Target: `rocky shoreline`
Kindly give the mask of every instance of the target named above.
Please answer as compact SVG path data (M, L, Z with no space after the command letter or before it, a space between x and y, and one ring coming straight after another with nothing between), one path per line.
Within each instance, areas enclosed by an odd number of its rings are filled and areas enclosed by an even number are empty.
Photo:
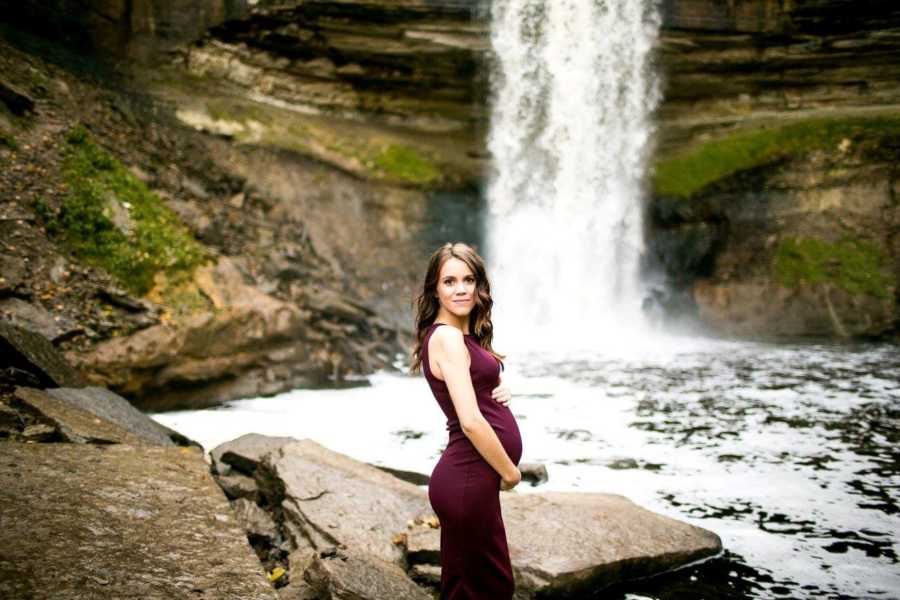
M439 522L430 509L425 488L389 472L325 448L312 440L247 434L206 452L198 444L153 420L107 388L78 386L77 375L43 336L3 324L0 345L13 359L0 380L0 520L0 591L5 598L76 597L93 594L141 598L170 597L318 599L436 599L439 582ZM521 494L513 492L501 495L519 599L576 597L631 579L651 576L722 552L722 543L714 533L646 510L615 494L540 492Z
M392 366L410 337L403 325L386 321L378 307L364 297L364 289L310 226L309 210L261 189L225 167L213 165L209 157L227 155L227 142L194 134L158 115L141 97L105 87L117 76L95 63L63 68L0 40L3 51L4 88L10 93L0 112L14 131L0 147L2 198L0 210L0 318L46 335L92 383L112 388L146 410L206 406L231 399L273 394L299 387L360 385L360 376ZM77 70L100 69L99 81ZM3 112L7 106L22 106L21 116Z

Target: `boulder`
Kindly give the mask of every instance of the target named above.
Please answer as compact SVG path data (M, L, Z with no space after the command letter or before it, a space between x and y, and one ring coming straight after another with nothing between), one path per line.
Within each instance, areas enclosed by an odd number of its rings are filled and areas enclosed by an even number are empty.
M440 527L432 527L427 523L408 525L409 530L406 534L406 542L407 560L411 565L424 564L440 565ZM434 525L438 525L436 517Z
M0 402L0 437L7 437L22 430L25 424L19 412Z
M709 531L644 509L617 494L546 492L542 493L501 493L501 506L520 598L564 597L602 588L626 580L654 575L717 554L722 548L720 537ZM405 569L408 564L439 564L440 534L425 491L367 464L328 449L308 439L284 443L275 443L276 448L259 459L255 477L269 506L280 507L285 529L289 532L296 547L305 552L337 548Z
M155 442L149 441L106 419L99 417L68 402L41 390L21 387L16 389L12 405L31 411L37 415L39 420L55 429L63 441L75 443L114 444L130 444L136 446L141 446L150 444L159 445ZM170 441L166 440L168 445L173 445Z
M404 481L417 485L427 485L430 480L430 476L417 472L392 468L387 466L377 465L371 465Z
M77 332L81 332L83 329L64 316L60 315L54 315L37 303L31 303L16 297L0 299L0 318L14 324L42 335L52 342L58 342L73 336Z
M307 548L295 550L288 557L290 572L290 578L288 584L277 589L281 600L319 600L319 596L316 590L305 580L304 576L307 570L318 555L317 551Z
M404 565L403 550L392 541L395 534L406 531L407 522L431 513L426 491L369 465L328 449L309 439L285 443L263 457L255 477L272 505L281 505L286 526L295 536L298 547L309 546L317 550L332 546L341 546L399 566Z
M511 558L516 575L518 597L569 597L598 590L619 582L658 574L719 553L722 549L721 539L715 533L650 511L617 494L556 492L500 495Z
M344 549L315 554L311 563L304 573L304 580L315 593L317 598L327 598L333 600L433 600L430 595L410 580L404 571L394 564L384 562L363 553Z
M42 385L46 387L68 386L75 387L83 386L85 382L79 373L73 369L47 338L33 331L12 324L6 321L0 320L0 354L7 358L8 365L33 374L40 379Z
M538 463L520 463L518 467L522 475L522 481L528 481L532 486L536 486L549 480L548 473L545 465Z
M61 388L47 390L47 394L57 399L114 423L145 440L156 445L194 445L199 447L198 443L186 437L181 433L163 425L136 408L127 400L105 388L95 387Z
M246 476L253 477L262 456L289 443L297 441L297 438L269 436L255 433L249 433L223 443L210 450L209 454L212 461L213 472L220 475L231 475L231 468Z
M432 587L439 588L441 579L441 566L421 564L412 566L409 572L409 576L418 583Z
M31 443L36 443L55 442L60 441L60 434L58 428L44 423L36 423L25 426L21 433L22 440Z
M277 526L271 516L254 502L241 498L232 503L236 518L248 536L264 539L271 543L279 539L279 534Z
M215 479L225 494L230 499L244 498L255 502L258 497L258 490L254 478L235 472L228 475L215 475Z
M240 598L244 600L278 599L224 496L212 480L200 450L190 447L70 444L38 444L3 442L0 451L0 523L0 598L70 598L93 597L116 598Z
M233 261L222 257L217 264L196 269L194 284L211 300L213 311L195 313L177 320L148 327L130 335L110 339L100 343L87 352L70 352L69 359L84 370L93 382L127 395L142 408L157 410L213 405L232 398L283 392L290 379L270 382L258 376L241 379L245 375L289 364L288 375L299 379L307 373L315 373L318 368L304 337L309 315L294 304L276 299L247 284Z

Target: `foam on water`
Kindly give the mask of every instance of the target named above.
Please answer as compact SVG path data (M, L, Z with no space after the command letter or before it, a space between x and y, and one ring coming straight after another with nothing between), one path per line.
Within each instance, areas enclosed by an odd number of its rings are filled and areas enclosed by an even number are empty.
M900 589L895 546L900 525L900 475L894 445L900 426L900 352L894 346L870 346L854 349L826 346L785 347L707 341L694 352L617 360L606 354L509 355L503 381L515 394L512 406L524 438L523 462L544 462L551 478L541 487L518 486L518 493L551 490L619 493L650 509L716 531L739 565L746 565L760 587L753 597L785 597L767 590L777 586L790 590L790 598L864 597ZM206 449L249 432L310 438L362 461L430 474L447 441L444 418L423 378L381 373L372 378L372 387L326 391L298 390L272 398L234 401L219 409L155 414L154 418L202 443Z

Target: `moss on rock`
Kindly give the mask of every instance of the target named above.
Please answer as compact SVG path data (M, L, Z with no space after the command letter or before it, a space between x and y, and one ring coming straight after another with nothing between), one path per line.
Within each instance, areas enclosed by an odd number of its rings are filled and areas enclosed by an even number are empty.
M64 150L63 175L68 191L58 211L54 212L44 205L37 207L44 219L49 233L62 240L80 258L109 272L134 294L144 295L151 289L155 274L161 271L172 274L183 271L190 272L209 257L206 249L193 238L175 214L170 210L117 160L92 142L86 129L79 124L68 131Z
M765 165L777 160L830 148L838 150L844 140L857 141L877 141L889 138L900 138L900 114L887 116L842 118L824 118L808 119L778 126L739 131L729 136L712 140L660 161L656 166L654 178L656 196L690 198L709 185L743 171Z
M425 184L435 181L440 177L440 172L428 158L410 146L398 145L390 145L374 157L374 164L390 176L412 183Z
M201 125L211 130L230 135L240 142L283 148L332 164L366 178L389 183L426 187L442 181L443 174L431 152L422 147L416 147L414 139L349 122L298 113L271 106L242 102L231 99L211 99L205 102L205 115L188 115L182 112L182 118L194 126Z
M780 283L788 287L794 287L802 283L832 283L852 294L866 294L880 298L888 298L896 285L896 276L890 271L883 253L874 243L845 237L834 243L815 238L788 238L781 240L775 254L774 269Z

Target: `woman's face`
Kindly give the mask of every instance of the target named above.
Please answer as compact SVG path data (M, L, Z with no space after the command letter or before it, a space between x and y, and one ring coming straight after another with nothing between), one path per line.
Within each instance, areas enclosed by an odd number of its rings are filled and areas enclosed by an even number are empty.
M451 257L442 265L436 288L436 294L442 307L447 311L460 317L464 317L469 314L474 306L474 301L476 282L474 274L464 261Z

